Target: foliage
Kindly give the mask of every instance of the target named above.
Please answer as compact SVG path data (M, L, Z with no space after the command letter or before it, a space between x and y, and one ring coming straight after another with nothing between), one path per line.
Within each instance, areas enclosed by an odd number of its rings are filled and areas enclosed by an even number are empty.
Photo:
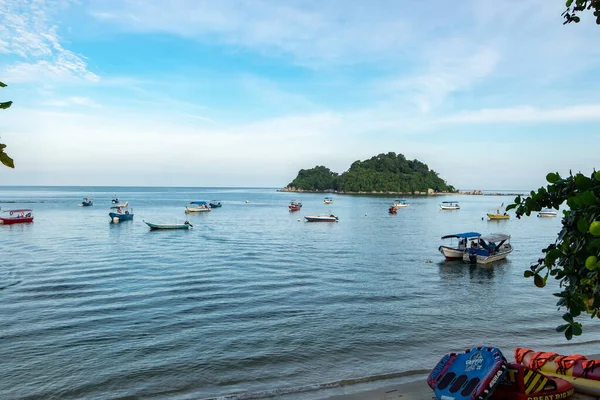
M356 160L348 170L340 175L321 165L309 170L300 170L297 177L288 186L304 190L335 190L349 192L368 192L372 191L403 192L409 193L417 191L426 191L430 188L439 191L455 191L453 187L446 184L435 171L429 169L427 165L417 160L408 161L402 154L392 152L385 154L380 154L364 161Z
M1 143L0 144L0 162L6 166L12 168L14 168L14 163L12 159L3 151L6 147L6 145ZM7 109L12 105L12 101L7 101L9 102L0 102L0 109ZM6 83L0 82L0 87L6 87Z
M557 173L549 173L546 178L549 184L546 188L542 187L537 192L532 191L529 197L523 198L519 196L506 209L516 209L517 218L545 208L558 209L566 201L569 209L563 212L562 228L556 241L541 251L546 255L524 272L524 277L533 277L535 286L544 287L550 275L559 281L562 292L553 294L559 298L556 306L566 308L566 313L562 316L566 323L557 327L557 332L563 332L569 341L575 335L582 335L582 324L574 320L584 312L594 317L600 318L600 263L598 259L600 255L600 170L588 177L580 173L563 178Z
M564 24L573 22L578 23L580 22L580 17L576 14L579 12L594 9L593 15L595 16L597 25L600 25L600 0L567 0L566 5L567 9L562 14L565 19Z

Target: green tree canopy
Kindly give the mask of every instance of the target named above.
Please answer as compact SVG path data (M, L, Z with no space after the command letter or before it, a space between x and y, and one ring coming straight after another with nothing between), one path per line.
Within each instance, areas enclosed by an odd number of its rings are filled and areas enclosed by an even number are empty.
M593 14L596 20L596 24L600 24L600 0L566 0L566 9L562 14L565 19L564 24L573 22L578 23L580 22L580 18L577 14L580 12L588 10L593 10Z
M405 192L426 191L430 188L439 191L454 191L455 189L438 176L436 172L429 169L427 165L418 160L407 160L404 155L390 152L386 154L380 154L364 161L358 160L352 163L349 170L339 175L322 166L318 166L308 170L300 170L297 177L287 186L305 190L334 190L350 192L367 192L374 191Z
M560 292L553 294L558 298L557 307L566 309L563 319L567 322L557 327L557 331L563 332L569 341L574 335L582 335L582 324L574 320L584 312L594 318L600 318L600 252L600 170L588 177L580 173L563 178L557 173L549 173L546 178L550 185L531 192L529 197L523 198L519 196L506 209L516 209L517 218L548 208L557 209L566 202L568 209L563 211L562 228L555 242L550 244L542 251L545 256L523 273L525 277L533 277L535 286L544 287L550 275L559 281Z

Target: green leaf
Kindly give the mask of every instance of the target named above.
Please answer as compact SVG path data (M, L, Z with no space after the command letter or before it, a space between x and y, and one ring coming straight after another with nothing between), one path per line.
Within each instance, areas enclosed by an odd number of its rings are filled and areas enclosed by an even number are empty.
M7 85L2 82L0 82L0 87L6 87Z
M587 233L589 228L589 225L587 221L582 216L577 222L577 229L582 233Z
M560 175L559 177L558 173L548 173L546 177L546 179L549 183L553 184L557 183L560 179Z
M538 274L534 274L534 283L536 287L543 288L545 285L545 280Z
M576 16L573 16L572 19L573 22L578 23L580 22L580 17Z
M563 313L562 319L566 321L566 322L573 323L573 318L570 313L565 313L564 315Z
M562 324L564 325L559 325L556 329L557 332L562 332L566 330L570 325L571 324Z
M567 340L571 340L573 336L573 329L571 325L569 325L567 329L565 331L565 336Z
M584 205L589 206L593 205L596 203L597 199L595 195L590 190L586 190L581 196L581 201ZM590 186L591 184L591 179L590 181ZM590 178L585 178L588 179Z
M583 191L589 189L592 185L592 180L589 178L580 173L576 175L575 182L577 188Z
M582 333L582 328L581 324L577 323L576 322L573 326L573 334L576 336L580 336Z
M0 103L0 109L7 109L11 106L13 102L11 101L7 101L9 102L4 102Z
M0 152L0 162L6 166L12 168L14 168L14 162L6 153L2 152Z
M524 271L524 277L527 278L528 278L534 275L534 272L529 270L525 270L527 271Z
M567 0L566 2L566 6L567 8L570 7L573 1L574 0Z

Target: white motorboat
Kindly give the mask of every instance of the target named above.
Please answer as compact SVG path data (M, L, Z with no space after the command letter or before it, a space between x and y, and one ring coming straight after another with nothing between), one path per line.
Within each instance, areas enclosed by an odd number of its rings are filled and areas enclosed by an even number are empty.
M510 235L496 233L479 237L477 241L472 241L470 247L463 253L463 261L473 264L486 264L504 259L514 250L510 242Z
M405 199L400 199L398 200L394 200L396 201L392 204L392 208L393 207L399 208L408 207L408 204Z
M459 206L458 201L443 201L440 205L440 209L443 210L459 210L460 208L460 204Z
M309 216L305 216L304 218L305 218L307 222L337 222L339 218L332 214L328 214L330 215Z
M553 210L549 209L544 209L540 211L537 216L540 217L555 217L557 216L557 212Z
M206 212L211 211L211 208L207 202L203 201L193 201L195 202L191 202L187 207L186 205L186 213L201 212Z

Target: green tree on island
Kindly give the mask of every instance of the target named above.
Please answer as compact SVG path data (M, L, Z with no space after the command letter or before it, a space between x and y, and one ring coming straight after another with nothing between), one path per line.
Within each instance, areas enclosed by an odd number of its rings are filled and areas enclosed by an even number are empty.
M6 147L6 145L2 143L0 143L0 162L4 165L11 168L14 168L14 163L12 159L3 151ZM7 109L12 105L12 101L7 101L9 102L0 102L0 109ZM0 82L0 87L6 87L7 85L2 82Z
M427 165L418 160L407 160L404 155L391 152L385 154L380 154L364 161L357 160L350 166L349 170L340 175L323 166L317 166L309 170L302 169L288 187L304 190L358 192L401 192L406 193L425 192L429 189L442 192L455 191L453 187L440 178L436 172L429 169Z

